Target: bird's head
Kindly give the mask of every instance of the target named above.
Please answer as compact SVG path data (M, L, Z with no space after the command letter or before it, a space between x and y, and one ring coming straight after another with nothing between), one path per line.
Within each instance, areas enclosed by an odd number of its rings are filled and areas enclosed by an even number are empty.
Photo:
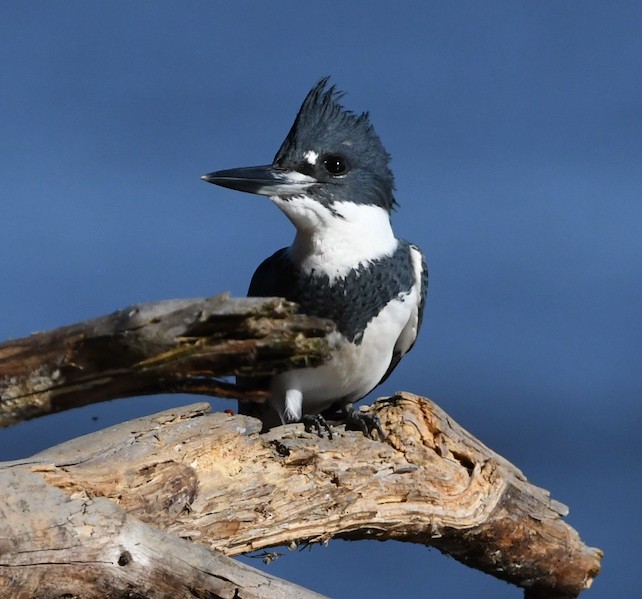
M390 156L385 150L366 113L357 115L343 108L338 102L341 95L333 86L327 88L328 77L320 80L307 95L287 136L275 156L272 165L240 168L213 172L202 177L205 181L240 191L270 196L297 225L319 216L319 210L340 215L342 211L334 210L345 203L378 207L389 213L395 204L393 195L394 181L389 165Z

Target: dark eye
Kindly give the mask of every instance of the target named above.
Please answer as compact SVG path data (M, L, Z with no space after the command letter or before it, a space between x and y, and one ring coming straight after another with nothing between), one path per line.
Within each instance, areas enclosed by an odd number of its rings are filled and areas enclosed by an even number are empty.
M340 176L345 174L348 170L348 164L346 160L343 156L337 155L328 155L323 159L323 163L324 167L329 174L333 176Z

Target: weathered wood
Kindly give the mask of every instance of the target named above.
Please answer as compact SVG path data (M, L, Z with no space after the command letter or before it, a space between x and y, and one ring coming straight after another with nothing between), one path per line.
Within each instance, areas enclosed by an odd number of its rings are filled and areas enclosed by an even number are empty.
M31 578L55 577L61 594L78 553L43 532L52 518L72 520L77 537L112 539L111 552L101 558L114 572L119 554L113 541L121 532L109 518L90 523L69 517L69 505L80 500L86 509L110 500L131 517L159 528L165 533L231 555L282 545L320 543L335 538L409 541L436 547L461 561L526 589L530 597L576 597L599 574L601 551L584 545L575 531L562 520L567 508L550 498L548 492L530 484L517 468L478 441L427 399L402 393L374 405L388 436L386 444L366 438L360 433L337 430L333 441L304 432L301 425L288 425L260 435L260 423L252 418L208 412L208 404L199 404L128 422L45 451L30 460L6 464L0 468L0 503L4 525L0 550L0 594ZM32 477L38 477L51 492L34 502ZM153 565L154 558L132 552L129 544L122 544L134 560Z
M192 393L259 401L266 399L266 391L259 389L243 389L220 380L222 376L236 374L262 375L302 366L319 364L327 355L329 349L324 336L333 328L330 322L295 314L295 305L282 299L232 298L225 294L207 299L166 301L132 306L103 317L0 344L0 427L38 416L111 399L162 393Z
M287 598L322 599L322 596L242 564L215 551L210 551L201 545L169 535L127 513L114 502L79 491L71 493L49 485L41 475L24 468L3 466L0 470L1 487L5 490L0 505L0 596L4 599L58 599L62 598L95 599L137 598L172 599L192 599L196 597L212 599L282 599Z

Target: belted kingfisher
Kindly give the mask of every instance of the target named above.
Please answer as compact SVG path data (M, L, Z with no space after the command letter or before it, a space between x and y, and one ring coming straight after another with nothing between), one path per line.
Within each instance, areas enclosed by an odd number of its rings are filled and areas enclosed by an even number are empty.
M319 367L299 369L275 375L270 381L270 397L265 405L241 405L240 411L261 417L266 429L281 423L303 422L332 434L321 413L338 410L369 434L375 429L384 437L377 420L354 409L353 404L384 381L414 344L421 325L428 280L426 261L418 247L395 237L389 219L395 203L393 175L388 165L390 158L370 122L368 112L357 116L337 103L341 96L325 77L318 82L307 95L286 138L270 165L217 171L204 175L201 179L223 187L268 196L297 228L293 244L276 252L259 266L251 280L248 297L283 297L298 304L301 313L332 320L337 328L329 337L332 351L329 361Z

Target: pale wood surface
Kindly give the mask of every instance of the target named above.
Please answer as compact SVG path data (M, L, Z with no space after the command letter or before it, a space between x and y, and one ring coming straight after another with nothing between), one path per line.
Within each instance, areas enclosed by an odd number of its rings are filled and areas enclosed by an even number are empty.
M112 501L80 491L73 492L50 485L37 470L5 464L0 467L0 519L3 525L0 535L0 596L4 599L104 599L117 598L192 599L196 597L212 599L281 599L285 598L322 599L322 596L259 571L197 544L168 534L151 525L145 524Z
M435 547L469 565L526 588L528 597L576 597L599 572L601 551L584 545L575 531L562 520L567 508L550 498L547 492L530 484L519 470L473 437L427 399L403 392L374 406L389 437L385 443L366 438L360 433L338 429L332 441L304 431L301 425L282 426L262 435L257 419L210 412L208 404L198 404L131 421L63 444L24 461L4 464L0 469L0 508L4 525L0 556L0 591L47 580L62 590L78 570L74 566L84 550L91 547L100 571L91 577L117 588L129 580L125 573L138 567L154 574L158 553L135 552L130 538L146 523L157 528L167 546L162 555L181 555L187 538L196 547L214 549L231 556L281 545L320 543L333 538L411 541ZM116 565L123 550L130 552L132 559L125 567Z

